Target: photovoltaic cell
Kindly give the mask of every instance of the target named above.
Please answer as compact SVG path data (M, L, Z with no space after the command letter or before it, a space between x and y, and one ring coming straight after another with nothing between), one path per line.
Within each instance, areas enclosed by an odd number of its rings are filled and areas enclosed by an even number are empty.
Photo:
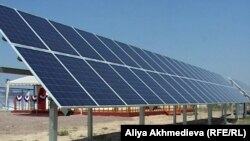
M0 27L5 34L12 43L16 43L29 46L33 46L44 49L47 49L43 44L33 32L21 18L14 9L13 9L3 6L0 5Z
M172 70L174 74L180 76L184 76L176 66L177 65L174 65L173 61L174 60L168 57L165 57L164 55L163 60L167 66L169 66Z
M233 80L230 82L234 83L231 85L236 85L234 84L238 85L237 89L239 87L249 94L250 94L250 86L245 83L235 79L231 79Z
M94 59L103 60L91 46L85 41L82 38L73 28L62 24L51 21L50 21L57 29L77 51L84 57L92 58Z
M17 49L22 55L25 60L30 66L46 87L56 99L62 107L63 106L77 106L90 105L94 106L96 105L94 102L78 84L63 67L56 59L52 54L38 51L21 48L16 47Z
M58 57L61 61L68 69L73 75L89 93L96 101L99 105L125 105L119 97L107 86L104 82L90 67L84 60L74 58L60 55L57 55Z
M136 75L135 75L127 68L119 66L112 65L113 68L128 82L142 97L150 104L164 104L149 88L136 77Z
M135 67L139 67L124 51L116 44L115 43L113 40L100 36L97 37L102 40L102 42L106 44L109 48L110 49L123 61L126 65Z
M100 40L98 40L94 34L84 31L77 29L78 33L81 34L81 35L95 50L107 61L120 64L124 64L107 48Z
M132 49L136 52L138 52L136 53L140 55L138 56L140 56L153 68L155 68L153 69L159 72L164 72L158 64L153 61L150 57L143 52L144 51L139 48L131 46Z
M172 86L180 92L190 103L197 103L197 101L191 96L190 95L187 91L184 91L186 90L182 88L178 82L178 80L176 80L176 78L168 76L169 75L161 75L163 78L171 84L172 84Z
M191 83L195 85L195 87L196 85L198 89L202 91L204 95L205 95L213 102L218 103L218 98L214 97L213 95L214 94L210 92L212 91L209 91L207 87L203 87L202 83L204 82L194 81L196 80L191 80Z
M193 78L187 71L183 69L184 68L180 66L182 65L176 60L174 59L171 59L171 62L174 67L175 65L175 68L181 73L179 74L183 74L181 75L189 78Z
M29 14L19 11L18 11L30 25L42 39L48 46L51 50L65 53L74 55L78 55L77 54L73 49L62 37L48 22L46 19L42 18Z
M178 101L178 103L190 103L189 101L185 99L185 97L178 92L179 91L175 89L171 84L158 74L150 72L147 73L155 80L167 91L168 91L169 95L170 93L171 95L174 99Z
M184 79L176 77L174 77L179 84L191 95L192 93L193 98L198 102L203 103L207 103L198 93L198 92L193 89L190 85L187 85L189 84L185 82Z
M192 78L199 80L202 80L200 76L190 67L192 66L188 64L183 62L179 61L179 63L181 67L185 72L186 70L186 73L188 73L191 79Z
M199 86L195 85L193 81L193 80L184 79L184 80L188 85L192 87L192 90L193 88L195 92L196 91L206 102L207 103L213 103L213 99L212 101L206 94L207 93L203 91L205 90L199 89Z
M156 54L155 54L157 58L159 58L164 65L165 67L164 68L166 73L173 75L176 75L176 73L172 70L171 65L168 64L168 62L166 62L164 57L162 55Z
M119 92L119 96L128 104L134 105L135 104L146 104L146 102L132 89L131 88L124 80L122 80L120 76L107 64L102 63L93 61L87 61L95 70L118 94Z
M141 57L137 54L127 45L123 43L116 41L115 41L126 53L130 55L130 57L132 57L137 63L138 64L143 68L149 70L153 70L151 71L155 70L151 68Z
M153 80L146 72L141 70L131 69L141 80L155 92L165 103L173 104L178 102L172 98L169 93Z
M145 53L146 54L149 56L151 56L149 57L155 61L153 62L157 62L157 63L162 69L164 73L169 73L169 68L164 64L166 63L164 63L156 56L157 55L149 51L145 50L143 50Z

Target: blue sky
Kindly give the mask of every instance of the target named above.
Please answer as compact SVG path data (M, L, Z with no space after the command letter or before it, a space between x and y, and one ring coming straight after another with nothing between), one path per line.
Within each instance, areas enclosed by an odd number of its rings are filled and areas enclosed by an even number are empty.
M43 17L88 31L96 33L114 39L124 42L180 60L209 70L220 74L225 77L231 77L250 84L250 67L249 63L250 59L250 1L246 0L167 0L159 0L155 1L149 0L104 0L76 0L72 1L68 0L52 0L35 1L29 0L25 1L7 0L1 0L1 4ZM20 67L25 69L25 65L17 61L15 53L7 43L0 42L0 66ZM7 77L11 79L17 77L0 74L0 85L4 84Z

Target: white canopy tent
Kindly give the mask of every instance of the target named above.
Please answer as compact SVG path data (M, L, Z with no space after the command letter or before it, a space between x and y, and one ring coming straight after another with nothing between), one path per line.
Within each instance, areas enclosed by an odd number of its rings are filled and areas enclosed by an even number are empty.
M21 78L20 78L10 81L7 82L6 87L6 102L5 102L7 110L8 110L9 107L8 102L9 94L9 90L11 86L33 86L40 85L40 84L36 79L34 76L26 76Z

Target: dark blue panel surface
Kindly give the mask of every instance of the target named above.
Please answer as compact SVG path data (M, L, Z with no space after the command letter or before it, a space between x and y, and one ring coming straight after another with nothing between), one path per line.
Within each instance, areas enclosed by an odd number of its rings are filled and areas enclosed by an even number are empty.
M68 69L78 81L96 101L99 105L125 105L125 104L104 82L88 65L84 60L73 58L72 57L60 56L58 54L58 57L61 61Z
M179 61L180 66L184 69L183 70L187 71L188 75L189 73L190 78L193 78L198 80L202 80L202 78L196 73L195 72L192 68L191 65L188 64L183 62Z
M163 60L167 66L168 66L173 70L174 74L178 75L179 76L185 76L179 71L181 70L178 70L177 66L174 64L173 59L172 59L168 57L164 56L164 60Z
M49 90L51 93L61 105L62 106L79 106L92 105L96 105L93 101L86 93L70 75L57 60L52 54L43 52L26 49L16 47L19 52L24 58L29 65L40 79L43 83Z
M187 66L191 72L192 71L193 74L195 75L196 79L204 81L208 81L204 76L203 77L201 73L198 69L198 68L192 65L188 64L186 64L186 68Z
M204 82L194 81L196 80L191 80L191 83L197 87L201 92L202 90L202 92L206 97L210 99L212 103L217 103L218 101L219 100L215 97L213 95L210 90L206 87L204 87L202 83Z
M11 42L20 44L25 45L31 46L39 48L47 49L39 39L27 25L21 18L14 9L13 9L3 6L0 5L0 29L2 29L2 30Z
M199 89L199 85L198 87L197 84L194 84L193 80L184 79L185 82L195 91L196 91L196 93L202 97L202 100L203 98L206 102L207 103L213 103L213 99L212 101L206 94L206 91L205 93L203 89Z
M113 68L128 82L142 97L150 104L164 104L150 89L131 72L128 68L117 66L112 65Z
M89 44L87 44L87 42L82 39L73 28L62 24L51 21L50 21L57 29L67 40L83 57L93 58L94 59L103 60Z
M136 67L140 67L134 62L135 61L131 59L119 46L117 46L113 40L100 36L97 37L102 40L102 42L106 44L109 48L110 49L123 61L126 65Z
M180 62L174 59L170 59L173 61L171 61L172 65L174 65L176 69L178 69L180 73L184 76L189 78L193 78L191 74L188 73L187 68L183 67Z
M131 46L132 49L136 52L138 53L136 54L139 54L151 67L152 68L157 71L160 72L166 72L162 69L161 68L158 64L153 61L155 60L153 60L146 54L145 53L142 49L135 47Z
M156 93L165 103L174 104L178 103L177 101L173 99L169 93L158 84L144 71L140 70L132 69L132 70L142 81Z
M183 88L184 89L191 95L192 95L193 98L199 103L206 103L206 102L201 95L198 94L198 91L195 91L195 89L193 89L193 87L187 83L186 84L186 80L185 82L184 79L176 77L173 77Z
M94 34L84 31L77 29L78 33L82 35L81 36L96 50L106 61L122 64L123 64L107 47L99 40L98 39Z
M91 61L87 61L96 71L111 87L115 90L124 101L128 104L146 104L138 94L132 89L129 86L124 80L122 80L120 76L107 64Z
M149 70L153 70L151 71L155 70L153 69L139 56L137 55L139 54L137 54L127 45L123 43L116 41L115 41L127 54L131 57L143 68Z
M191 89L189 93L189 91L188 87L182 82L182 80L177 77L164 76L166 77L164 78L168 78L167 80L177 89L178 89L179 92L184 95L185 98L192 103L199 103L201 102L202 104L202 101L198 101L195 96L196 96L195 93L190 93L191 92Z
M211 84L210 86L208 83L206 83L200 82L202 83L198 83L205 89L206 89L206 91L210 94L208 95L212 95L210 96L214 98L214 102L224 102L224 100L220 95L219 97L219 92L214 90L214 89Z
M155 54L157 58L161 60L161 61L164 65L165 67L164 68L166 73L173 75L177 75L176 74L174 71L174 69L173 71L171 67L173 67L167 63L169 62L166 62L164 57L163 56L159 54Z
M196 71L199 75L200 73L200 75L203 79L205 81L209 82L213 82L214 84L214 81L206 74L205 70L195 66L192 67L196 70Z
M178 90L181 95L184 95L182 96L186 98L184 99L186 99L191 103L197 103L197 101L191 96L190 95L187 91L184 91L186 90L182 88L176 79L173 78L175 77L171 77L167 75L160 75L163 76L165 80L169 82L174 88Z
M157 57L155 53L145 50L143 51L155 61L153 62L155 62L162 68L163 72L168 73L169 73L169 69L164 62Z
M229 94L230 93L232 98L235 99L236 102L239 103L245 103L243 102L249 103L249 99L248 99L239 92L238 89L231 87L224 87L225 90L226 88L226 92L227 90Z
M178 101L178 103L190 103L178 92L179 91L175 89L171 84L158 74L156 73L148 72L149 75L155 80L167 91L168 91L169 95L170 93L171 95L174 99Z
M19 12L30 25L35 31L42 39L48 46L51 50L61 52L70 54L77 55L77 54L73 49L62 37L48 22L46 19L42 18L19 11Z

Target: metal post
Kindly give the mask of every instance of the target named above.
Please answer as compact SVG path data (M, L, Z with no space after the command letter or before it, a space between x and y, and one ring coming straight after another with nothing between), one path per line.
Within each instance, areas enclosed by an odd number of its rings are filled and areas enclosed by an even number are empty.
M187 105L183 105L183 125L187 125Z
M236 122L239 118L238 116L239 112L239 104L237 102L235 105L235 116Z
M224 104L222 104L221 107L221 117L223 117L224 113Z
M212 105L210 104L207 105L208 115L208 125L211 125L212 123Z
M92 141L93 139L93 121L92 108L88 108L88 118L87 116L88 120L87 118L88 124L87 122L88 130L88 141Z
M224 115L223 113L224 121L225 126L227 123L227 104L224 104L223 108L224 110Z
M176 124L177 121L176 116L177 105L174 105L173 112L173 124Z
M198 118L198 107L199 106L195 105L195 122L197 122Z
M50 100L49 115L49 141L57 141L57 137L58 121L58 108L56 104L55 105L54 101Z
M139 123L140 125L144 125L145 123L145 108L144 107L140 107L139 117L140 115L139 119Z
M243 110L244 110L243 114L243 118L246 118L247 112L247 104L245 103L243 104L244 108Z

